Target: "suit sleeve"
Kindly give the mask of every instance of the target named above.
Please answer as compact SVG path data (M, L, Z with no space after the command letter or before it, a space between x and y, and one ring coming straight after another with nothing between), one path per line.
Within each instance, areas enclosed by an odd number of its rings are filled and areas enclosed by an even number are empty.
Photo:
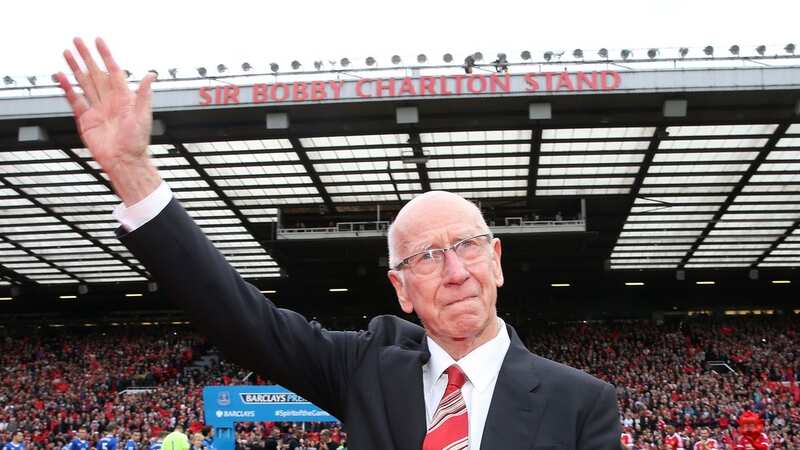
M173 199L163 211L136 231L126 234L119 229L120 239L145 266L163 291L189 314L199 330L205 330L211 340L221 348L226 358L237 364L250 369L295 392L342 420L348 379L361 358L362 350L370 340L370 332L340 332L324 330L317 322L309 322L298 313L278 308L261 294L258 289L243 280L191 219L177 200Z
M615 390L611 385L605 384L594 404L590 406L590 411L584 422L579 435L577 449L582 450L618 450L620 445L620 437L622 432Z

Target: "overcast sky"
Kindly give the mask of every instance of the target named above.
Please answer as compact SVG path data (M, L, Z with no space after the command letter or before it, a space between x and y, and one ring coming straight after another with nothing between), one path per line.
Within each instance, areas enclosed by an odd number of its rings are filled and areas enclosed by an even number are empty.
M543 50L599 49L695 46L713 44L724 50L732 44L747 46L769 44L776 54L788 41L800 46L800 1L632 0L527 0L483 1L407 0L390 2L375 0L317 1L257 1L223 0L213 1L141 0L126 2L104 0L40 1L5 0L0 7L0 77L47 74L66 69L60 54L76 34L88 39L101 35L107 40L121 65L139 74L150 68L213 66L222 62L233 68L246 60L263 72L271 61L287 64L296 58L309 67L314 60L336 60L346 56L356 61L370 55L383 60L396 53L409 56L424 53L439 62L443 52L452 52L459 61L470 52L481 51L490 56L501 50L513 58L526 49L539 56Z

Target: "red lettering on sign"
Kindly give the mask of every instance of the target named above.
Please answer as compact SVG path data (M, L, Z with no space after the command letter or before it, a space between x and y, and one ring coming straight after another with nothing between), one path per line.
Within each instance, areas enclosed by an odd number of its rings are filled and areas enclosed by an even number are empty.
M552 78L554 74L555 73L549 72L545 72L544 74L546 81L546 90L548 91L553 91Z
M309 95L307 85L307 83L303 82L294 82L292 89L292 97L294 101L304 101L308 99Z
M443 76L438 77L440 89L439 87L441 95L452 95L453 93L448 89L447 82L447 77Z
M524 77L525 81L527 85L526 91L529 92L537 92L539 89L539 84L537 80L535 78L535 74L531 73L527 73Z
M556 90L560 90L563 88L570 91L574 91L574 86L572 81L568 72L561 72L558 81L557 85Z
M468 90L472 93L476 94L481 93L486 91L487 83L485 75L472 75L468 81ZM476 81L478 82L476 87Z
M406 77L402 79L399 90L399 95L408 95L413 96L417 95L417 94L412 78Z
M373 80L367 79L360 79L356 84L356 95L360 97L372 97L372 95L364 91L364 84L369 83Z
M221 98L222 93L222 89L220 86L216 86L215 89L214 103L219 105L222 101L222 96Z
M224 104L239 104L239 87L236 85L225 85L224 88Z
M620 86L621 82L621 77L617 72L613 71L601 71L601 86L603 90L611 90L616 89Z
M201 99L200 104L202 106L206 106L211 104L212 102L212 98L208 91L209 91L210 87L206 86L200 88L200 95Z
M268 100L268 85L264 83L258 83L253 85L252 90L252 103L266 103Z
M335 99L339 99L341 96L341 90L344 83L344 81L329 81L328 83L333 92L332 98Z
M383 94L383 90L388 90L389 94L388 96L392 97L396 96L395 85L395 79L391 78L387 80L379 79L376 80L376 95L379 97L385 96ZM384 82L388 82L388 85L384 86Z
M324 81L311 81L311 99L315 101L324 100L327 96L326 89Z
M585 72L579 71L576 75L577 80L576 89L580 91L580 90L587 89L597 90L598 86L597 79L597 72L591 72L591 79Z
M490 78L490 92L495 93L499 91L509 93L511 88L510 81L511 79L509 74L505 73L502 78L496 74L492 74Z
M466 75L462 75L458 74L453 76L452 77L452 78L455 82L455 93L458 95L462 94L463 90L463 84L462 82Z
M420 79L420 85L419 94L425 96L423 95L428 95L435 96L436 94L434 83L435 81L434 77L428 76L421 76Z
M273 101L285 101L289 97L290 91L285 83L276 83L270 86L270 96ZM280 95L278 92L280 89Z

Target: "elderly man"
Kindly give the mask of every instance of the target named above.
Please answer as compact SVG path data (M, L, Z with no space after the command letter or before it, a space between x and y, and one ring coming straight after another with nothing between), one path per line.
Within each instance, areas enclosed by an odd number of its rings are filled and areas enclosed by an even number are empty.
M364 332L329 331L291 311L277 308L237 274L188 216L159 175L147 154L151 123L150 86L154 76L146 76L136 93L129 91L125 78L102 39L95 42L106 67L105 72L94 62L85 44L76 38L75 44L85 64L84 70L68 50L64 56L85 93L77 94L62 73L57 75L75 115L81 137L123 201L115 214L122 224L120 239L144 264L168 294L192 314L200 329L216 330L212 336L230 360L250 368L300 394L345 422L350 447L357 450L396 450L618 449L620 426L613 387L578 371L529 353L513 330L496 315L497 288L503 285L500 240L492 236L477 207L455 194L431 191L412 200L399 213L389 233L391 268L388 275L403 311L417 313L423 328L394 316L375 317Z

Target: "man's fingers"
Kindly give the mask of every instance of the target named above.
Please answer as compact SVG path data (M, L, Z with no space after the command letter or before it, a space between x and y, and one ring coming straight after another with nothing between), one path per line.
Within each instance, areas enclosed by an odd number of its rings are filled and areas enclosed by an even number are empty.
M128 90L127 78L114 59L107 45L102 38L98 37L95 42L98 51L108 71L111 78L111 87L119 91Z
M96 46L101 57L109 73L120 71L119 67L115 61L107 45L102 38L98 37L96 40Z
M136 114L138 118L152 114L151 111L151 83L156 79L156 74L152 72L148 72L142 80L138 88L136 96Z
M74 43L87 69L88 77L92 82L99 98L102 100L102 98L107 96L108 81L106 73L102 71L96 63L88 48L80 38L75 38Z
M83 96L75 92L75 91L64 73L60 72L56 74L56 78L60 86L65 93L68 101L72 109L76 119L89 109L88 103Z
M99 97L95 86L91 79L83 72L75 58L69 50L65 50L63 54L65 59L79 84L83 90L90 103L95 104L99 102Z

